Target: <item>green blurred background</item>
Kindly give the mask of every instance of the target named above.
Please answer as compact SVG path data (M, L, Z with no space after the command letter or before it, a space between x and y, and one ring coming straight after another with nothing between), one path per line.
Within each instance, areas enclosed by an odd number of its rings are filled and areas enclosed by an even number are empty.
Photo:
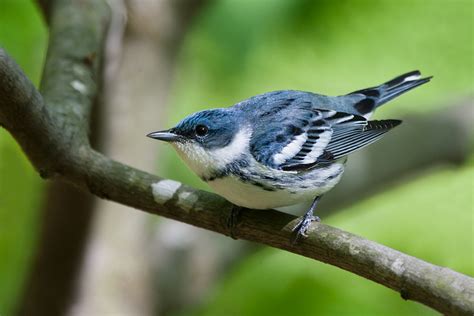
M227 106L255 94L278 89L297 89L337 95L380 83L404 72L419 68L424 74L436 76L431 83L392 102L378 111L377 117L396 118L415 113L428 114L473 95L473 1L422 0L412 1L385 1L237 0L211 1L200 15L187 35L179 57L171 96L170 126L189 113L206 108ZM460 166L440 165L427 172L413 175L387 190L324 219L328 223L422 259L473 276L474 272L473 218L474 210L474 155ZM202 307L185 311L185 315L308 315L315 314L405 315L435 314L432 310L416 303L403 301L397 293L337 268L274 249L264 249L248 257L217 284ZM12 313L33 253L33 247L39 224L38 214L43 184L15 142L5 130L0 130L0 316ZM47 40L47 30L33 2L28 0L0 0L0 44L15 58L36 85L39 81ZM165 176L208 190L181 162L171 149L162 150L166 163Z

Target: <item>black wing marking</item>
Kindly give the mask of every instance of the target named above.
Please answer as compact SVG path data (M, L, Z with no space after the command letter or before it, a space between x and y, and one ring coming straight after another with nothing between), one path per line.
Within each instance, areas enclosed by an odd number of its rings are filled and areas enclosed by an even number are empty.
M327 147L334 137L334 132L339 130L343 131L349 129L362 129L368 122L362 117L346 113L329 110L318 110L320 114L318 119L313 122L311 127L305 132L306 142L303 143L299 151L294 155L286 157L285 161L276 161L281 169L286 170L295 170L304 169L317 163L323 163L333 156L327 151Z
M365 118L352 112L330 110L326 108L317 108L312 94L295 91L277 91L252 98L238 105L249 114L248 119L253 125L252 136L249 145L249 149L253 157L260 163L269 167L282 170L305 170L318 165L330 163L377 140L390 129L399 124L399 121L392 120L382 121L369 121ZM258 105L259 115L255 115L255 109ZM324 99L318 100L324 103Z
M305 133L309 128L310 123L316 120L320 114L312 108L312 103L307 101L306 94L293 91L276 91L260 96L255 100L256 97L249 99L246 104L238 105L246 109L253 109L249 112L249 119L252 123L253 129L249 147L252 156L260 163L267 166L278 169L280 164L285 161L288 157L280 157L281 162L276 164L274 155L280 153L293 142L294 146L303 144L306 139L301 139ZM257 111L260 115L255 115ZM254 108L258 107L258 111Z
M379 139L387 132L394 127L399 125L402 121L398 120L382 120L380 121L368 121L366 126L364 126L362 130L358 129L338 130L335 131L331 140L326 149L332 156L334 160L341 158L353 152L371 144Z
M275 165L281 168L288 164L298 163L301 164L316 161L317 157L321 155L331 138L332 130L329 124L322 119L322 114L319 110L316 117L303 129L301 129L299 134L295 137L280 150L274 153L272 158Z
M373 143L378 140L387 132L394 127L400 124L401 120L363 121L359 119L351 123L348 122L331 126L333 132L330 141L324 149L323 153L314 161L310 162L299 161L291 160L281 168L286 171L301 171L310 169L320 165L324 165L348 155Z

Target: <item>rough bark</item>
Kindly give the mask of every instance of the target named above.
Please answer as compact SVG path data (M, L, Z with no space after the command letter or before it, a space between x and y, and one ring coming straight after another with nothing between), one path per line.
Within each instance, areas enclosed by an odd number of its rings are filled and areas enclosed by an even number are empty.
M17 315L61 315L65 313L74 298L79 269L82 262L82 256L87 237L95 203L92 196L78 189L70 183L62 181L48 183L45 192L45 201L41 209L41 220L39 233L33 261L25 283L22 295L18 302ZM51 60L45 71L42 88L44 97L52 99L52 103L61 101L55 101L54 92L48 93L45 89L49 74L57 70L53 69L60 64L65 67L73 67L74 71L82 76L89 77L89 87L85 86L82 81L71 81L70 89L87 89L93 87L100 77L99 64L105 32L106 6L100 5L101 10L87 15L76 14L75 10L79 7L84 8L92 8L90 3L79 4L78 2L58 2L54 5L53 1L38 1L46 20L50 25L52 33L67 37L67 41L58 36L51 36L48 55L62 56L60 60ZM91 141L97 149L99 141L99 135L97 126L99 106L95 91L91 91L89 101L96 103L92 114ZM87 38L85 42L89 54L83 58L74 54L71 50L75 42L82 41ZM63 99L71 104L85 101L77 99ZM94 33L90 33L91 27L95 27Z

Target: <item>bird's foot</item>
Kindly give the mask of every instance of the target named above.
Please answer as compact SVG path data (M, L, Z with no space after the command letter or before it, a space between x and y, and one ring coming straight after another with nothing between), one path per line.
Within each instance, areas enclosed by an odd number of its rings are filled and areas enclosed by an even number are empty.
M317 216L315 216L311 213L313 212L309 212L305 214L295 226L292 230L294 234L294 236L292 240L292 245L296 244L301 237L307 238L308 237L307 232L312 222L320 222L320 218Z
M239 219L242 212L243 208L236 205L233 205L230 215L227 220L227 227L229 231L229 236L233 239L237 239L235 236L235 230L238 224Z

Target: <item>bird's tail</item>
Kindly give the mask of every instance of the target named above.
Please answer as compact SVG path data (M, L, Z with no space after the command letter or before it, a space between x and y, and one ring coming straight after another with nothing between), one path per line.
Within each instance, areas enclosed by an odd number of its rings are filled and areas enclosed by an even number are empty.
M368 99L372 99L375 104L375 107L378 107L398 96L412 89L425 83L429 82L432 76L423 78L419 78L421 77L420 71L416 70L417 71L412 71L399 76L379 86L364 89L356 91L348 94L350 95L357 94L361 94L365 95Z

